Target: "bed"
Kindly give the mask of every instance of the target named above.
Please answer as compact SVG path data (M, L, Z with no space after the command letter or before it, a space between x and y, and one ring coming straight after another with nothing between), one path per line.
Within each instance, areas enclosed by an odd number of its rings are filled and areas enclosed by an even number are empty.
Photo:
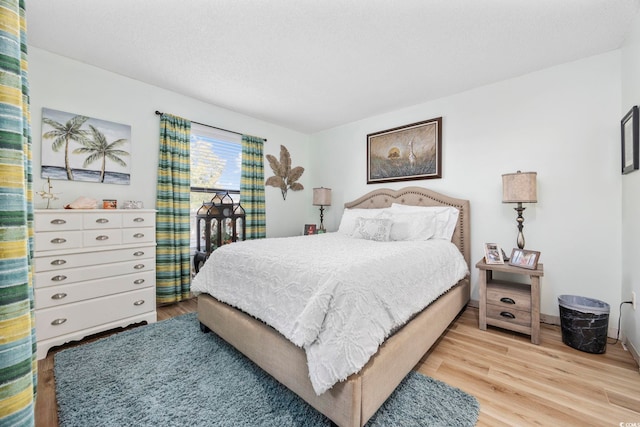
M351 375L319 394L317 384L311 381L307 353L277 330L252 316L205 293L198 294L198 318L204 331L211 330L217 334L339 426L363 426L403 379L437 340L468 302L470 297L470 284L468 274L439 296L424 309L413 315L408 322L393 331L358 372ZM375 190L345 205L349 209L376 209L389 207L393 204L416 206L447 206L456 208L459 212L451 240L464 260L466 273L470 265L469 226L469 201L450 197L421 187L407 187L399 190L383 189ZM316 239L322 236L305 236L309 239Z

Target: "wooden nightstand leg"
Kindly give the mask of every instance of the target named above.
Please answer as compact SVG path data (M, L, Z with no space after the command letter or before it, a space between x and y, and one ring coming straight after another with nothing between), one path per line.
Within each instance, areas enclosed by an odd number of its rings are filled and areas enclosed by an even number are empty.
M540 344L540 276L530 276L531 278L531 342L535 344Z
M479 306L479 327L482 331L487 329L486 314L487 296L486 293L487 275L487 271L483 269L479 269L479 295L480 299Z

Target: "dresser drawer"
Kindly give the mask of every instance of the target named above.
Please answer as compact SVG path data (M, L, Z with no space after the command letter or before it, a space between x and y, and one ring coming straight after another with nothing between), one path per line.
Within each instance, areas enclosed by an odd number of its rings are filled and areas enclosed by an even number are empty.
M85 230L83 233L83 243L84 247L106 246L115 245L119 245L123 243L122 238L122 233L121 229L103 229L99 230Z
M155 241L155 227L147 227L145 228L126 228L122 229L122 237L123 243L127 244L132 243L147 243Z
M82 246L82 240L83 238L82 231L56 231L54 232L44 232L35 234L35 251L44 251L68 249L79 248Z
M519 310L511 308L504 308L506 307L492 304L487 304L486 309L487 322L489 323L493 320L497 321L529 328L531 327L531 311ZM501 326L500 324L496 324L496 326Z
M34 288L40 288L50 286L62 285L89 280L153 270L155 269L155 259L140 259L140 260L117 263L97 265L70 269L66 269L54 271L41 272L34 275Z
M85 252L81 253L53 255L41 257L34 258L34 266L35 272L53 271L91 265L111 263L141 259L155 259L155 246L142 246L144 247L111 250L96 252Z
M38 341L44 340L61 335L67 334L148 312L155 312L155 287L138 290L60 306L38 310L36 314L36 326Z
M155 212L138 212L133 211L129 212L123 212L123 227L129 228L142 227L155 227Z
M122 214L108 211L96 211L98 212L86 213L83 214L83 229L95 229L116 228L120 228L122 225Z
M79 230L82 228L81 219L81 213L71 214L62 210L62 212L39 212L34 215L34 229L37 232L52 231Z
M155 271L148 271L121 276L118 276L102 279L64 285L39 288L35 289L35 309L40 309L57 306L90 299L155 286Z
M487 303L503 307L507 309L531 311L531 293L529 285L510 282L504 282L497 280L487 283L486 287L487 297Z

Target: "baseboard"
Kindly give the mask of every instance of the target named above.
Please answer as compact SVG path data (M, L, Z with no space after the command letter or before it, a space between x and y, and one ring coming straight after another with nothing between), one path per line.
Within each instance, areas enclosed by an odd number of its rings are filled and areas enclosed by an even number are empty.
M640 355L637 348L634 346L633 342L629 341L625 336L623 343L627 350L629 351L639 368L639 373L640 371Z

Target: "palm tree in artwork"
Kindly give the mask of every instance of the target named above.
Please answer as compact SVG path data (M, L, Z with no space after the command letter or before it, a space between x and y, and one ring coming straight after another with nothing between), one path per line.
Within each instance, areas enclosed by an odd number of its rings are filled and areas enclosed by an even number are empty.
M82 143L83 147L74 150L72 154L88 154L82 167L86 167L97 160L101 160L101 167L100 182L103 183L105 177L106 161L107 159L121 166L126 166L126 162L120 158L123 156L128 156L129 152L117 148L128 142L125 137L109 143L103 133L93 125L89 125L93 138L84 140Z
M43 122L54 128L54 129L43 134L43 138L50 139L54 139L52 146L52 150L56 152L62 147L64 146L65 154L65 167L68 180L74 180L72 170L69 161L69 143L72 140L82 143L90 133L87 130L81 129L83 125L88 119L88 117L79 115L72 118L64 124L58 122L47 117L43 117Z

